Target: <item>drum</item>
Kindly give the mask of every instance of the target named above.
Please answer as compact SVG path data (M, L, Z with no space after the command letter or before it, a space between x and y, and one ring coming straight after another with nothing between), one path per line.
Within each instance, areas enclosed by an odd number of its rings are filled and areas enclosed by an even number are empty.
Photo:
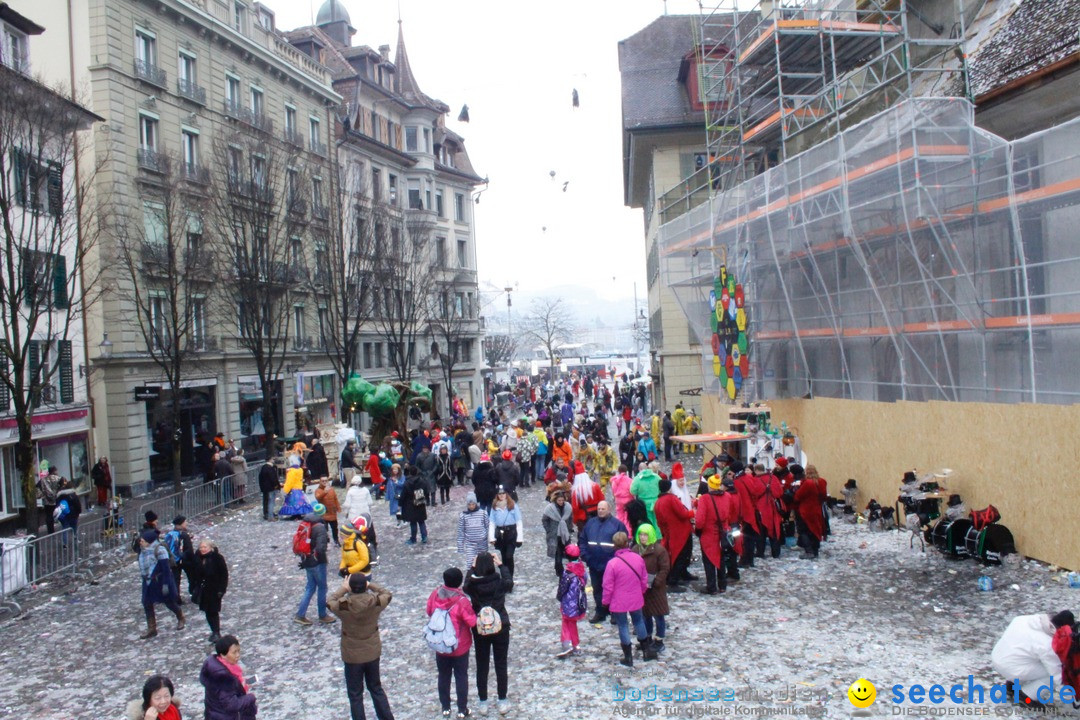
M968 555L986 564L1000 565L1003 556L1017 552L1011 532L1004 526L992 523L981 530L975 530L974 526L969 527L964 535L964 546Z
M972 526L971 520L966 519L942 520L926 533L926 540L942 553L955 558L961 558L967 556L968 552L965 542L966 533Z

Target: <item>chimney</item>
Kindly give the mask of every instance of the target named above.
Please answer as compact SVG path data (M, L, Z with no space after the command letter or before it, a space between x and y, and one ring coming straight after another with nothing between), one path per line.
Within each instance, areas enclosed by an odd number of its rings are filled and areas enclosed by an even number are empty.
M379 52L383 61L389 63L390 61L390 44L385 44L380 46L379 47Z

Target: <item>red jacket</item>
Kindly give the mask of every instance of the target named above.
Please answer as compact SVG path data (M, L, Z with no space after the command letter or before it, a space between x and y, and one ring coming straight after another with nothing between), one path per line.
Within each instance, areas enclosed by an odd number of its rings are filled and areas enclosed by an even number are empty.
M683 549L690 536L692 529L691 521L694 517L694 513L685 507L678 497L669 492L661 494L654 505L654 514L661 533L661 543L668 552L673 562Z
M808 531L819 540L824 536L824 519L822 505L825 499L825 494L822 490L820 483L812 479L805 478L795 492L794 497L795 510L806 526Z
M472 634L471 630L476 624L476 615L469 599L460 589L452 589L443 585L432 592L428 599L426 607L426 614L430 617L436 608L446 609L453 621L458 641L458 645L455 651L449 655L451 658L469 654L472 643Z
M782 483L777 480L772 474L767 474L757 477L766 490L756 502L755 506L761 517L765 532L768 537L779 540L781 521L780 515L775 502L781 498L783 491Z
M589 517L596 514L596 508L599 502L605 500L604 492L598 483L593 482L591 486L591 494L584 502L580 502L577 494L571 491L571 503L573 512L572 514L574 522L580 526L584 524Z
M760 532L755 512L759 500L765 493L765 486L759 478L749 473L744 473L735 478L735 486L739 499L741 522L749 526L756 533Z
M373 486L377 486L382 485L384 481L379 465L379 456L375 453L371 453L368 458L367 467Z
M695 527L699 537L702 551L712 564L719 567L721 563L721 536L729 530L739 519L738 497L732 493L717 494L709 493L698 498L695 519Z

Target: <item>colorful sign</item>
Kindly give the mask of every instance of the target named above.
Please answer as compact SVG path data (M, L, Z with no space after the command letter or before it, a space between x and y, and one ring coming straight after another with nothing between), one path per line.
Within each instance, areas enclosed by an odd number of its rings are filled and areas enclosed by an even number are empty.
M713 355L713 372L730 399L734 400L749 372L749 354L747 334L748 322L744 306L745 298L743 286L737 282L735 276L728 273L726 265L722 265L709 297L710 323L713 334L711 340Z

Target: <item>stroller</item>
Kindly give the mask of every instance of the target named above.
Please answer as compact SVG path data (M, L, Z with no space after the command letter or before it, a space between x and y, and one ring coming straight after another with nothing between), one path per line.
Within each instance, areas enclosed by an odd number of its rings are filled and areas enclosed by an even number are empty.
M110 501L104 529L104 536L107 538L122 535L124 531L124 518L121 510L123 503L122 499L114 495Z

